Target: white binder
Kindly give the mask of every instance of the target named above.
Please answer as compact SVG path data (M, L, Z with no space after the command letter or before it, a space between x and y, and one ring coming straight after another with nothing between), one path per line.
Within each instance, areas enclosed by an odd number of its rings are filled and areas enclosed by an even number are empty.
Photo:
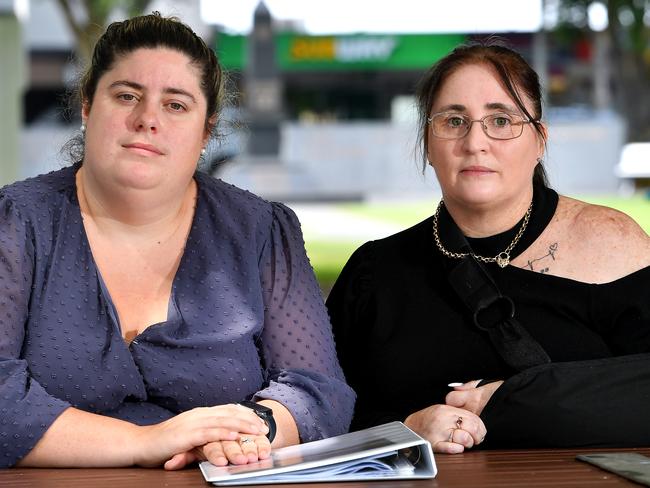
M430 443L399 422L392 422L383 425L326 439L273 450L270 458L256 463L218 467L206 462L199 464L206 481L219 486L258 484L376 480L433 478L438 474Z

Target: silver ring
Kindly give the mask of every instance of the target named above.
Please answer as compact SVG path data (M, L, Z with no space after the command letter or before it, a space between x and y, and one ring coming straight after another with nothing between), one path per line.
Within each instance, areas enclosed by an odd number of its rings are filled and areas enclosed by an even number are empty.
M251 438L247 437L241 437L239 442L242 446L243 444L253 442L253 440Z
M456 428L459 429L460 429L462 425L463 419L461 416L459 416L456 422Z

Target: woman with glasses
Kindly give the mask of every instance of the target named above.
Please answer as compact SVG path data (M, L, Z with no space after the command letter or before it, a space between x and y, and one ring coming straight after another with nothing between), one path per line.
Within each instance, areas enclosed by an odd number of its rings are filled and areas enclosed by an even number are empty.
M432 217L394 236L364 244L352 255L327 300L340 358L347 379L358 395L352 429L400 420L431 442L436 452L459 453L471 447L618 446L647 445L650 441L647 402L650 389L650 370L646 354L650 349L650 238L632 219L617 211L559 195L548 186L542 162L547 141L538 76L519 54L505 47L491 43L461 46L433 66L419 85L420 140L425 163L434 167L443 195Z

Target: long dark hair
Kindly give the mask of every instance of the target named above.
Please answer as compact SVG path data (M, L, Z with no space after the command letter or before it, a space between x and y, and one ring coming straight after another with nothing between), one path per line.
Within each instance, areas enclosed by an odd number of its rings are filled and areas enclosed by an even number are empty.
M418 146L422 152L424 170L427 164L427 149L429 141L428 120L431 108L446 79L461 66L483 64L492 67L509 94L523 114L529 119L540 137L546 142L545 132L540 120L542 116L542 97L538 75L519 53L507 47L500 40L490 39L482 42L473 42L459 46L432 66L418 84L416 95L418 110ZM533 183L548 186L548 179L543 165L540 161L534 169ZM529 113L522 98L521 92L533 103L533 114Z

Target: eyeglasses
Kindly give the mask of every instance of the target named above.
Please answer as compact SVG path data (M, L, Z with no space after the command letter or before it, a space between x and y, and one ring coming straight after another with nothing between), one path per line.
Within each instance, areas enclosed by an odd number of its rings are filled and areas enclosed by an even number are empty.
M524 124L535 122L516 114L498 113L487 115L480 119L474 120L463 114L451 112L441 112L434 114L427 119L429 123L434 136L443 139L459 139L465 137L469 132L474 122L480 122L484 132L489 138L500 140L505 140L517 138L522 135Z

